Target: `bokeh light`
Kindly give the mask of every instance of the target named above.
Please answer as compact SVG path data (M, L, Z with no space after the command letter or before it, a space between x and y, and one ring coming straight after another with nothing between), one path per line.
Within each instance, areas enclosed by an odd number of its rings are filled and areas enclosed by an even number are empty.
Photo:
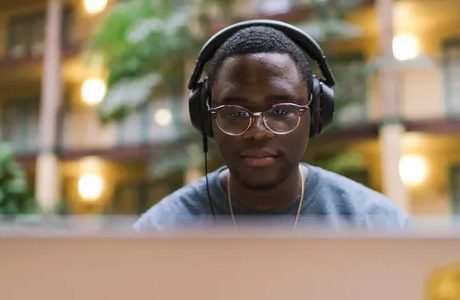
M422 156L418 155L408 155L401 158L399 165L399 170L400 176L402 180L406 185L411 186L415 186L419 185L425 181L427 174L427 167L426 160Z
M104 98L107 90L105 82L103 80L95 78L93 78L86 80L83 84L81 90L81 95L84 102L90 105L95 105L101 102Z
M106 8L108 0L84 0L84 6L87 13L92 14L96 14L101 12Z
M418 38L412 34L402 34L394 37L393 42L393 52L394 56L397 60L402 61L413 59L418 55L420 51Z
M102 194L104 187L104 181L102 177L98 174L83 174L78 181L78 191L83 200L90 201L94 201L98 199Z

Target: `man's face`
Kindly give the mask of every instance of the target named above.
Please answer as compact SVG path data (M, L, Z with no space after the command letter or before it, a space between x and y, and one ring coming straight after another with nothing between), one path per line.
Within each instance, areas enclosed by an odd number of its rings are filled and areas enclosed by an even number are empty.
M230 136L221 131L213 119L213 132L217 146L234 179L239 181L243 186L252 189L265 189L278 185L293 172L298 172L298 165L308 145L310 125L310 113L307 111L301 115L299 126L293 131L284 135L275 134L265 127L261 117L256 117L250 128L240 136ZM211 93L214 107L225 104L232 104L242 106L253 112L265 111L275 104L288 102L303 105L307 104L309 99L309 93L306 81L301 75L294 62L287 54L269 53L257 53L231 57L225 59L217 75L217 79L212 87Z

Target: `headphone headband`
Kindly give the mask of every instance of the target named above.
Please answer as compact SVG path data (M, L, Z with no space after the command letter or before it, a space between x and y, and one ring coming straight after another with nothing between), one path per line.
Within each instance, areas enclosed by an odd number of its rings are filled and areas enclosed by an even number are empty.
M209 61L220 46L232 35L236 32L244 28L255 26L268 26L281 31L303 49L305 50L310 57L316 61L324 77L324 82L331 87L336 83L329 67L325 56L322 50L315 40L307 34L296 27L284 22L272 20L262 20L252 20L240 22L227 27L221 30L212 36L201 49L195 64L195 68L190 78L188 85L188 89L192 90L196 89L205 64Z

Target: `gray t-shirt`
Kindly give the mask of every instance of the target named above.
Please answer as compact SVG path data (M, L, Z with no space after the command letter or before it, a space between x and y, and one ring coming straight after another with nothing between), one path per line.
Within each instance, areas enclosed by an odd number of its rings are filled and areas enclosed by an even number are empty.
M369 229L378 228L402 228L407 227L408 217L381 194L345 177L312 165L302 164L303 167L308 168L308 174L305 185L305 193L298 223L298 227L305 226L314 226L340 228L347 226ZM138 231L161 230L172 228L221 224L226 225L232 224L227 196L219 181L219 174L226 169L225 165L208 175L209 192L216 215L212 216L206 185L205 177L183 187L164 198L140 217L134 225L134 229ZM300 195L289 204L274 211L262 214L254 211L249 211L233 203L235 217L239 225L249 221L253 223L257 220L268 221L272 224L291 226L294 222L300 199Z

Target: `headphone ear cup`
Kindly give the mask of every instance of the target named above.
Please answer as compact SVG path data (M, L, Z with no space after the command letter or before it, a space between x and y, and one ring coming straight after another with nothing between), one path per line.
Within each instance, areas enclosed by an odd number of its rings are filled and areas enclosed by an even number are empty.
M320 96L321 90L320 83L318 79L314 74L312 78L311 91L311 97L312 97L310 105L310 128L309 137L313 137L319 134L320 128Z
M205 136L209 137L213 137L212 124L211 114L209 113L208 108L211 105L206 105L211 102L211 96L210 92L207 78L203 81L203 85L201 89L202 92L201 97L201 101L202 107L201 105L202 125L202 131Z
M321 106L320 113L320 133L322 132L332 123L334 111L334 90L329 86L323 82L320 82L321 93L320 94L320 102Z
M210 115L207 108L206 104L208 100L208 89L207 78L201 82L198 83L196 89L193 90L189 98L189 112L190 118L192 125L204 135L209 137L213 137L212 128L212 124Z
M310 137L316 136L323 132L331 123L333 118L334 108L334 93L333 89L320 80L315 76L313 76L312 89L311 113L310 120Z
M192 125L198 130L201 131L202 129L202 111L201 96L202 90L201 92L202 82L198 83L197 88L192 91L189 97L189 114Z

